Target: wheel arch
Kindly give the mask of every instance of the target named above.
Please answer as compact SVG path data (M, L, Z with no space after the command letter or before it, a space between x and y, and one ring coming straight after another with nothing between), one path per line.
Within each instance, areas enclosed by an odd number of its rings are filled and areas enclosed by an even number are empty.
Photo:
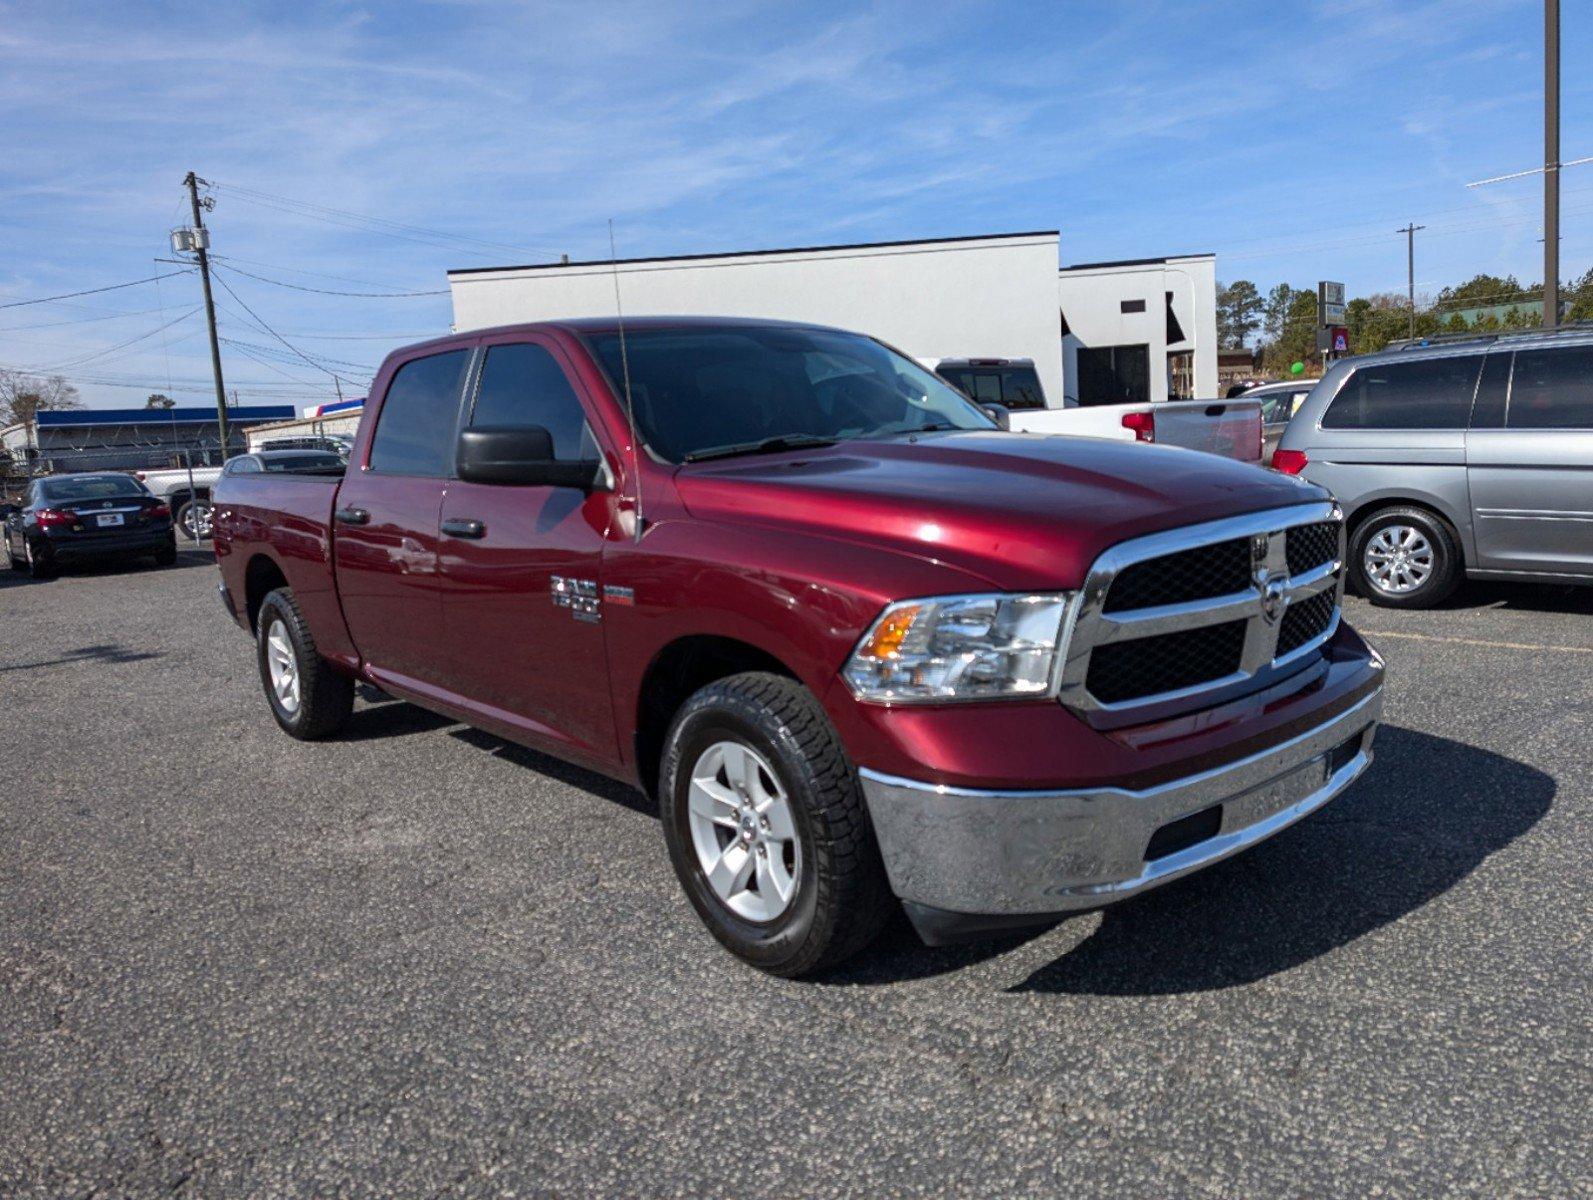
M1444 526L1453 540L1460 557L1459 567L1463 572L1472 555L1469 539L1469 528L1464 530L1445 510L1441 504L1432 499L1406 493L1393 493L1360 498L1353 509L1346 509L1345 526L1348 533L1347 546L1352 548L1360 526L1366 519L1385 509L1396 508L1409 508L1423 511Z
M762 671L802 681L796 671L774 654L745 640L723 635L698 633L679 636L661 648L650 662L642 678L635 709L635 747L637 776L646 794L657 799L657 777L667 731L681 705L699 689L719 679L749 671Z
M248 623L251 631L255 629L259 610L266 596L273 590L290 586L286 575L277 561L268 553L258 552L251 557L246 567L244 577L245 584L244 595Z

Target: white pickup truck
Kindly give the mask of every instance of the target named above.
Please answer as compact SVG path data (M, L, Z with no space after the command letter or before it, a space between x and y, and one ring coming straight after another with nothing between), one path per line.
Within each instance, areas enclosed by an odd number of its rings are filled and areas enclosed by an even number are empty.
M1086 406L1052 406L1047 399L1031 359L943 358L926 362L942 378L982 405L999 405L1006 410L1009 427L1014 431L1053 433L1159 443L1203 451L1247 462L1262 461L1263 437L1261 406L1257 400L1205 400Z
M221 466L196 466L134 471L134 475L150 492L164 500L171 508L174 526L192 541L207 540L211 534L210 497L212 487L221 474Z

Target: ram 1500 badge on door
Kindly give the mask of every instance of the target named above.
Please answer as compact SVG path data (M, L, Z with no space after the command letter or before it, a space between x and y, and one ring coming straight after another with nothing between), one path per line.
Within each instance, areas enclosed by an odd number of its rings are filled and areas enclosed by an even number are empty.
M260 676L275 720L297 738L328 735L350 714L355 681L631 783L656 796L670 856L688 900L722 944L761 969L789 976L825 969L867 945L899 902L929 943L1030 923L1133 896L1244 849L1329 801L1368 766L1382 696L1382 661L1341 619L1342 517L1322 488L1250 466L1175 448L1000 432L976 406L910 359L861 334L773 322L656 318L629 324L586 320L482 331L401 349L383 363L342 479L265 473L224 477L217 486L215 531L223 604L256 639Z

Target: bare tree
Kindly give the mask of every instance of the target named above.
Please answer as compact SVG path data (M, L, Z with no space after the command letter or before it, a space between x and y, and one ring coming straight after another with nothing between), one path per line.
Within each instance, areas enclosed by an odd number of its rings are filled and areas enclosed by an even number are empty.
M0 370L0 425L31 421L37 411L44 410L77 409L85 407L78 399L79 391L60 374L42 378L11 370Z

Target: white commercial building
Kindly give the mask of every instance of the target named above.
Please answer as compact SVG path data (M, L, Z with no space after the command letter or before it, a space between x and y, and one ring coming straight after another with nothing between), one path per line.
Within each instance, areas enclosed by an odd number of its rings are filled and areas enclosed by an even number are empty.
M615 278L626 315L696 314L797 320L848 328L871 334L922 360L975 357L1032 359L1052 407L1216 396L1215 266L1209 255L1059 269L1059 233L1047 232L644 259L464 269L448 272L457 331L534 321L615 314Z

